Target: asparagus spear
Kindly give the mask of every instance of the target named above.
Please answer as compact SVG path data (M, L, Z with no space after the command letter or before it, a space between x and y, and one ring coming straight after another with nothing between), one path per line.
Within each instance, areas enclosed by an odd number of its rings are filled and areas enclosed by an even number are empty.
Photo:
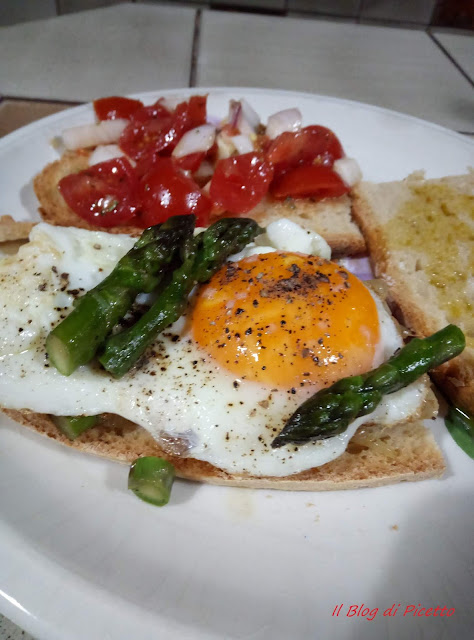
M415 338L378 368L365 374L342 379L331 386L318 392L302 404L290 418L279 435L272 441L272 448L277 448L289 443L303 444L311 440L321 440L344 432L350 423L358 417L372 412L380 402L383 395L392 393L412 383L423 374L461 353L465 346L465 338L463 332L456 325L449 325L426 339Z
M169 462L161 458L153 456L138 458L132 465L130 469L128 481L128 488L134 492L140 499L157 506L163 506L168 503L175 475L175 471L173 465Z
M174 259L184 239L192 236L196 216L190 215L170 217L165 223L146 229L134 246L118 263L110 275L105 278L101 283L78 300L74 310L47 337L46 348L50 361L63 375L70 375L77 367L90 361L114 326L128 312L139 292L151 292L161 280L164 268Z
M218 221L195 238L185 257L183 264L174 272L170 283L165 287L152 307L130 328L110 337L106 342L104 351L99 360L106 370L118 378L124 375L136 362L159 333L179 318L186 308L188 295L196 283L206 282L222 265L228 256L239 251L262 231L254 220L243 218L226 218Z
M472 417L465 411L459 407L454 406L450 406L447 414L445 418L445 424L458 446L462 448L467 455L474 459L474 417Z
M51 416L52 420L61 432L71 441L75 439L85 431L96 425L99 419L99 416Z

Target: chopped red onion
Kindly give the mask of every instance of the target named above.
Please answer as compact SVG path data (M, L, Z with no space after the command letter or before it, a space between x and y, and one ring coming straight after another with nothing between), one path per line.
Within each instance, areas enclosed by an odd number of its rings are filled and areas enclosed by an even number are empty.
M70 150L82 148L87 148L114 143L118 142L123 131L130 122L125 119L116 119L112 120L106 120L96 124L89 124L70 128L63 131L62 136L65 147Z
M216 127L209 124L205 124L197 127L186 132L181 138L172 153L174 157L179 158L191 154L199 152L207 152L214 144L216 133Z
M301 129L302 121L302 115L298 108L293 108L281 111L274 114L269 117L266 129L266 134L270 139L274 139L284 132L296 132Z
M348 157L344 157L334 161L333 170L340 176L347 186L352 187L360 181L362 177L362 173L356 160Z
M370 280L374 278L374 276L369 260L368 256L361 256L363 257L346 258L342 258L338 260L339 264L345 268L356 276L361 280Z
M238 153L238 154L242 154L254 152L254 147L252 142L250 138L246 135L241 134L236 136L232 136L229 138Z
M122 157L125 155L118 145L114 144L108 145L98 145L90 155L89 158L89 167L99 163L114 159L118 157Z

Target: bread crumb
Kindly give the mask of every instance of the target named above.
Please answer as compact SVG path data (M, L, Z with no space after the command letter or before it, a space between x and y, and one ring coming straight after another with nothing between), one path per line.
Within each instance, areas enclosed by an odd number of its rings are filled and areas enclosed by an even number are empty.
M394 531L398 531L399 529L398 525L394 524L396 525L393 525L389 528Z

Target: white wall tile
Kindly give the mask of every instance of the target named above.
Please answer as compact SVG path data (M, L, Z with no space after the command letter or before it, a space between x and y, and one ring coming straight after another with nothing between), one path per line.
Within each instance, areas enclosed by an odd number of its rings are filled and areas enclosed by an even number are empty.
M349 17L356 17L360 8L361 0L288 0L288 11L298 11L312 13L316 13Z
M361 10L360 14L361 18L366 18L395 21L408 22L412 22L425 25L429 24L432 12L437 0L362 0Z
M58 0L59 10L61 15L63 14L81 11L113 5L121 2L124 0Z
M10 25L21 22L51 17L56 15L56 5L55 0L0 0L0 25Z
M472 120L473 100L472 87L424 31L328 22L324 21L203 11L196 81L199 86L255 86L306 91L352 99L386 107L439 123L454 129L467 131L474 128Z
M211 0L211 5L217 5L243 8L272 10L277 11L283 11L285 8L285 0Z
M104 95L122 94L155 89L187 86L189 81L195 18L195 10L189 8L142 4L122 4L116 6L71 14L39 22L27 23L4 28L0 40L0 85L3 95L85 101Z
M169 5L177 7L184 6L190 6L198 8L208 6L210 6L210 0L135 0L136 3L154 4Z

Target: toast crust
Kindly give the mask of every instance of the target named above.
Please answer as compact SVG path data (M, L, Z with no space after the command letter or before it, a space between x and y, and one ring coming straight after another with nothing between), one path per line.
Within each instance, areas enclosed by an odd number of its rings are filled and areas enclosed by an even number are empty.
M368 425L360 428L349 444L347 451L337 459L320 467L285 477L260 477L238 474L231 474L208 463L191 458L174 456L165 452L146 430L116 415L104 414L99 425L87 431L72 442L59 432L49 416L28 411L2 410L8 417L42 435L80 451L124 463L130 463L141 456L156 455L167 459L175 466L177 477L211 484L252 488L313 491L350 489L385 485L405 481L413 481L442 476L445 469L444 460L432 434L421 422L422 418L432 417L438 406L432 390L427 389L425 401L419 412L409 421L393 426Z
M257 220L262 227L275 220L285 217L301 225L305 228L317 232L325 238L335 255L355 255L365 252L365 241L360 231L352 219L350 198L346 195L341 197L314 202L309 199L274 201L267 198L246 215ZM88 168L89 152L85 150L65 152L60 159L48 165L34 178L34 189L40 204L39 212L44 221L54 225L71 226L114 233L128 233L134 235L141 233L141 227L126 226L103 228L91 225L74 213L66 203L57 188L59 181L65 176Z
M443 309L438 288L429 282L419 264L418 257L422 260L423 256L413 256L409 249L399 248L388 230L395 224L403 226L404 222L399 212L412 195L412 188L421 185L443 185L461 194L474 195L474 171L466 175L425 181L421 174L416 174L403 181L378 184L365 182L354 188L353 213L366 239L373 270L376 276L385 280L389 286L389 301L402 323L416 335L425 337L452 323L459 325L466 335L466 347L461 355L431 372L434 380L455 403L474 414L474 317L472 312L453 317ZM447 255L454 250L459 258L460 270L468 269L466 287L474 287L474 264L467 259L462 265L460 259L473 253L472 233L468 237L458 237L454 247L451 239L447 238L439 249ZM417 228L430 234L430 223L434 214L432 209L417 217ZM471 211L465 211L465 222L474 231L474 198Z
M0 216L0 243L22 241L27 241L29 234L35 223L24 221L16 221L10 215Z

